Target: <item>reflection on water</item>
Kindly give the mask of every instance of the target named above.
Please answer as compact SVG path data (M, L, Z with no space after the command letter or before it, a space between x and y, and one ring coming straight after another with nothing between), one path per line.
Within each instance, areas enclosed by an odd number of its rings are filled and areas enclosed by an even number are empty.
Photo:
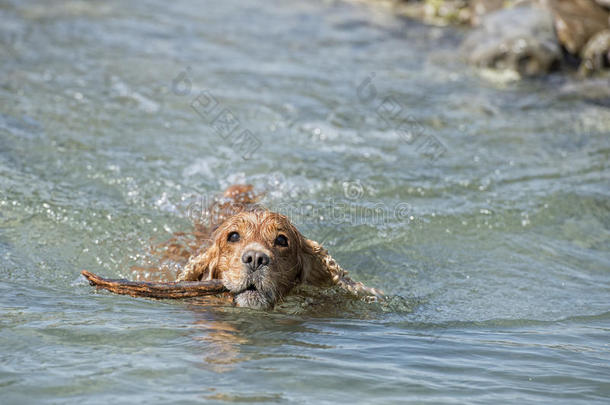
M462 31L426 27L365 4L346 2L225 2L206 5L187 0L170 3L6 1L0 5L0 377L1 403L44 402L214 402L503 403L517 402L606 403L608 367L610 237L608 171L610 120L606 77L581 81L563 75L517 82L475 72L462 64L455 53ZM130 267L146 262L149 247L189 228L188 208L236 182L248 182L265 192L264 205L289 214L305 236L322 242L355 279L384 290L391 297L388 302L368 304L331 291L302 290L270 312L238 309L214 300L173 302L130 298L94 291L77 276L83 267L109 277L132 277ZM201 94L208 94L237 121L207 119ZM443 149L421 146L426 139L437 140Z

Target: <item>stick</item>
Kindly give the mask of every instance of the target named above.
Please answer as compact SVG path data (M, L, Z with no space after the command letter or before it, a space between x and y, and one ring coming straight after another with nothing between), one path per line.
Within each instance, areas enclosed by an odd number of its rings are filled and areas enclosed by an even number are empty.
M89 282L93 286L105 289L117 294L129 295L136 297L146 297L176 299L218 294L228 291L224 286L220 280L198 281L170 282L154 282L132 281L124 279L109 279L103 278L93 273L83 270L81 273Z

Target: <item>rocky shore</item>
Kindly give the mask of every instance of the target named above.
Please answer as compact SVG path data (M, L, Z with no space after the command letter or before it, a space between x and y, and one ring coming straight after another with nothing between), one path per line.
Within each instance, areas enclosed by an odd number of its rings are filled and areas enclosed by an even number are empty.
M559 70L576 73L580 76L606 76L610 71L610 0L418 0L402 0L391 3L398 13L430 24L441 25L456 24L473 27L466 36L461 47L462 56L470 63L479 67L513 71L522 76L536 76Z

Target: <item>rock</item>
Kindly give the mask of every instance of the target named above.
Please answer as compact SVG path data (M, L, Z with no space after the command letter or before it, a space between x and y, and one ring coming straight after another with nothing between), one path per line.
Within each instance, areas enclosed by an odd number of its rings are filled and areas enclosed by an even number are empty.
M590 38L598 32L608 28L610 14L593 0L548 0L547 3L554 16L554 23L559 41L568 52L574 55L578 55Z
M581 53L582 62L579 68L579 75L584 76L589 76L594 73L599 72L610 66L610 30L606 29L595 34L587 43Z
M610 0L595 0L597 4L606 8L610 9Z
M468 62L477 66L498 69L509 69L515 71L524 76L530 76L544 74L559 67L562 58L561 51L555 36L553 26L553 16L547 9L530 5L525 5L496 11L487 15L482 18L480 27L470 33L463 42L461 50Z
M480 24L482 17L492 12L500 9L505 6L505 0L471 0L469 4L469 10L470 24L476 26Z
M468 17L462 12L467 9L468 1L464 0L425 0L425 12L429 19L436 19L444 21L446 23L463 23Z
M470 17L468 8L469 0L439 0L409 1L405 1L401 1L394 7L398 13L414 19L419 20L432 25L444 26L450 24L464 24L469 23Z

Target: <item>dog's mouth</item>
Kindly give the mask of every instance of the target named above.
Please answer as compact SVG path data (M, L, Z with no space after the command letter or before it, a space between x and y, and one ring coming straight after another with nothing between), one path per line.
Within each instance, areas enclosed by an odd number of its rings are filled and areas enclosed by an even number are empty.
M260 292L261 288L257 287L255 280L250 281L249 279L245 287L243 285L238 288L232 290L236 296L245 292Z
M234 295L234 301L237 306L242 307L246 307L256 309L269 309L273 307L273 303L271 299L253 283L250 283L247 287Z

